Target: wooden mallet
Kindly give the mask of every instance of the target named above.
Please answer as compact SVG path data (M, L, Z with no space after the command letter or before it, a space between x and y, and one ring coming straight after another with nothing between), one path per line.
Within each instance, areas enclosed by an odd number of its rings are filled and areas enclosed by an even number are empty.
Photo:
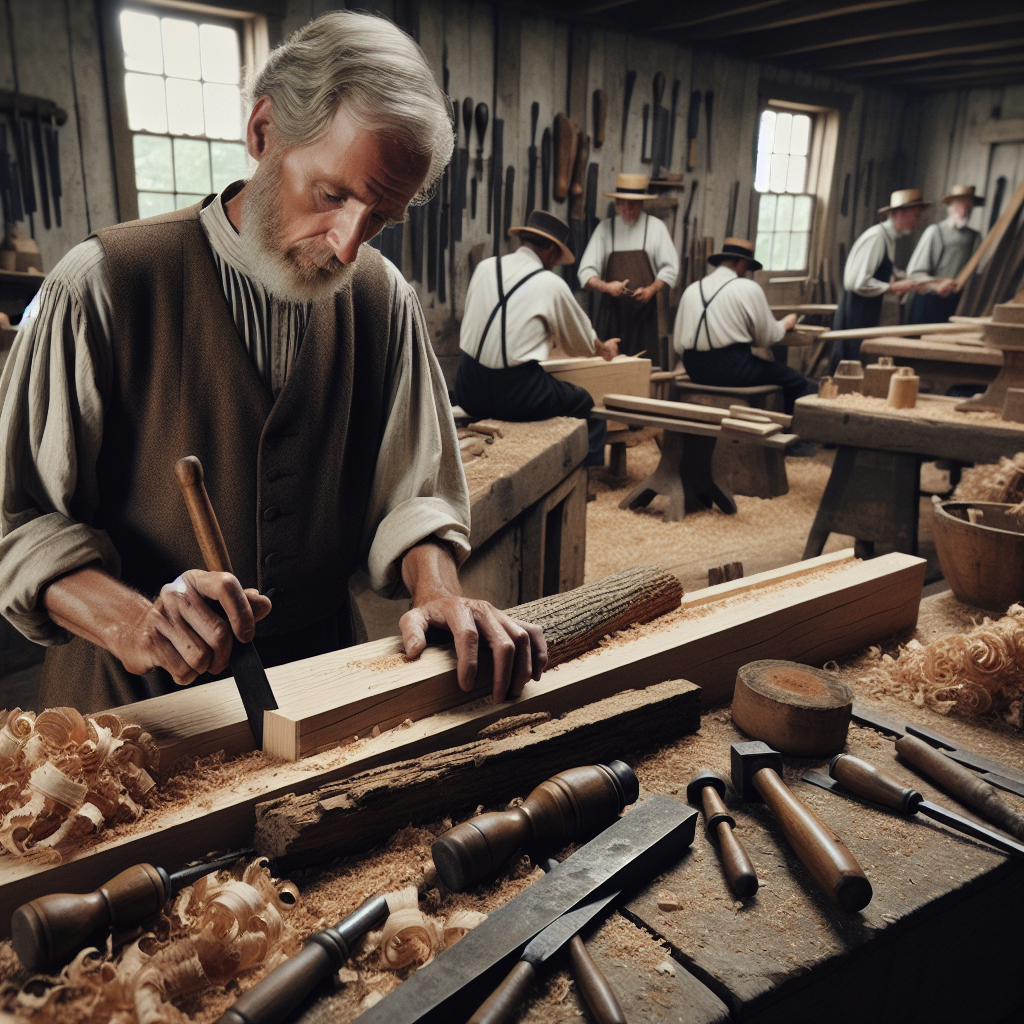
M759 882L754 868L742 845L734 834L735 820L729 813L723 801L726 790L726 781L719 775L707 769L697 773L688 784L686 792L688 801L693 805L703 807L707 838L718 846L723 868L730 885L736 894L742 898L753 896L759 887Z

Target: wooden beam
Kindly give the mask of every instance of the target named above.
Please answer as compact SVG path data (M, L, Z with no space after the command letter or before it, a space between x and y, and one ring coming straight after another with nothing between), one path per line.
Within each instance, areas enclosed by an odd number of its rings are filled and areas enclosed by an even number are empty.
M1020 71L1018 66L1008 64L1004 69L987 72L979 70L956 73L937 73L925 76L895 76L890 79L884 80L883 84L911 88L925 88L929 91L933 91L948 84L950 88L973 88L983 85L988 86L1017 85L1020 80Z
M865 45L860 44L805 56L804 63L812 67L824 66L836 71L869 66L897 63L912 59L937 58L955 54L980 52L1003 49L1009 41L1015 45L1023 40L1020 31L1006 31L1001 39L993 39L992 29L980 28L918 37L913 42L896 39Z
M462 817L481 804L494 809L516 796L525 797L537 784L569 767L618 759L629 761L632 753L663 745L700 728L700 689L686 680L677 680L619 693L552 720L523 724L511 735L486 738L409 761L374 769L298 797L290 795L257 805L254 845L260 854L273 857L311 855L329 848L334 856L345 856L368 849L407 824L419 825L447 817Z
M998 244L1011 223L1015 219L1024 200L1024 179L1022 179L1010 199L1005 209L972 256L958 274L956 280L958 285L961 289L966 285L988 250Z
M861 71L851 73L850 77L865 79L890 76L894 77L928 71L948 69L956 70L963 68L1007 65L1012 66L1019 63L1024 63L1024 46L1015 45L977 57L952 57L940 60L920 60L916 58L909 58L907 62L898 66L889 65L867 68Z
M942 322L933 324L914 324L844 329L829 331L819 336L819 340L838 340L889 337L913 337L950 334L963 334L965 329L963 324Z
M686 28L695 25L702 24L733 15L748 15L760 10L780 6L788 0L761 0L754 2L747 0L739 0L733 3L723 2L716 5L714 14L700 14L695 18L681 23L678 27ZM589 17L634 4L637 0L600 0L596 4L590 0L584 0L580 3L558 3L553 5L558 13L566 17ZM687 5L696 12L703 12L707 10L704 4L691 3ZM548 6L549 14L552 8Z

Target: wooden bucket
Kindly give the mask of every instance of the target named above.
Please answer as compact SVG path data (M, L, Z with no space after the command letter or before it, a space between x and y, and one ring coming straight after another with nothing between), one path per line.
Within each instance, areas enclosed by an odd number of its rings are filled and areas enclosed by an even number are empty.
M1004 512L1013 506L1003 503L959 501L946 501L934 504L934 538L940 564L944 575L957 599L964 603L1002 613L1013 603L1024 601L1024 525ZM981 516L973 525L968 518L968 508L980 510Z

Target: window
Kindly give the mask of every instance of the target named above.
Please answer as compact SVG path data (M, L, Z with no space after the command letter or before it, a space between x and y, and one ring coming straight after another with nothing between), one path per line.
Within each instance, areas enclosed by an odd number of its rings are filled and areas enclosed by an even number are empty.
M762 113L758 137L754 187L760 193L755 244L756 259L769 271L801 271L807 268L814 203L814 198L808 191L808 168L814 122L812 115L768 108Z
M127 9L120 13L119 25L124 67L124 85L138 215L144 217L185 207L245 176L244 115L241 96L241 41L239 29L229 21L205 17L187 17L184 10L167 16L143 10Z

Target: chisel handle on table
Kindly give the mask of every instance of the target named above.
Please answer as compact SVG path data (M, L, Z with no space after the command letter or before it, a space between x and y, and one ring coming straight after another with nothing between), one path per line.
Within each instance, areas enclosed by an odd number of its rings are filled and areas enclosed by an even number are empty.
M518 1018L518 1012L536 975L534 967L527 961L519 960L503 981L477 1010L466 1024L513 1024Z
M958 800L977 811L979 815L1019 839L1024 840L1024 815L1018 812L1002 799L991 785L978 777L974 772L961 766L939 751L914 736L904 735L895 742L895 749L901 758Z
M626 1019L615 995L606 978L592 958L581 937L578 933L569 942L566 947L568 957L571 964L573 976L583 998L597 1024L626 1024Z
M735 820L729 813L718 793L710 786L705 786L701 794L708 838L717 840L722 865L728 881L734 892L742 898L753 896L759 887L759 882L754 868L744 848L734 834Z
M829 775L851 792L881 805L906 814L914 814L924 798L922 794L912 789L904 787L895 779L874 765L852 755L840 754L833 758L829 767Z

